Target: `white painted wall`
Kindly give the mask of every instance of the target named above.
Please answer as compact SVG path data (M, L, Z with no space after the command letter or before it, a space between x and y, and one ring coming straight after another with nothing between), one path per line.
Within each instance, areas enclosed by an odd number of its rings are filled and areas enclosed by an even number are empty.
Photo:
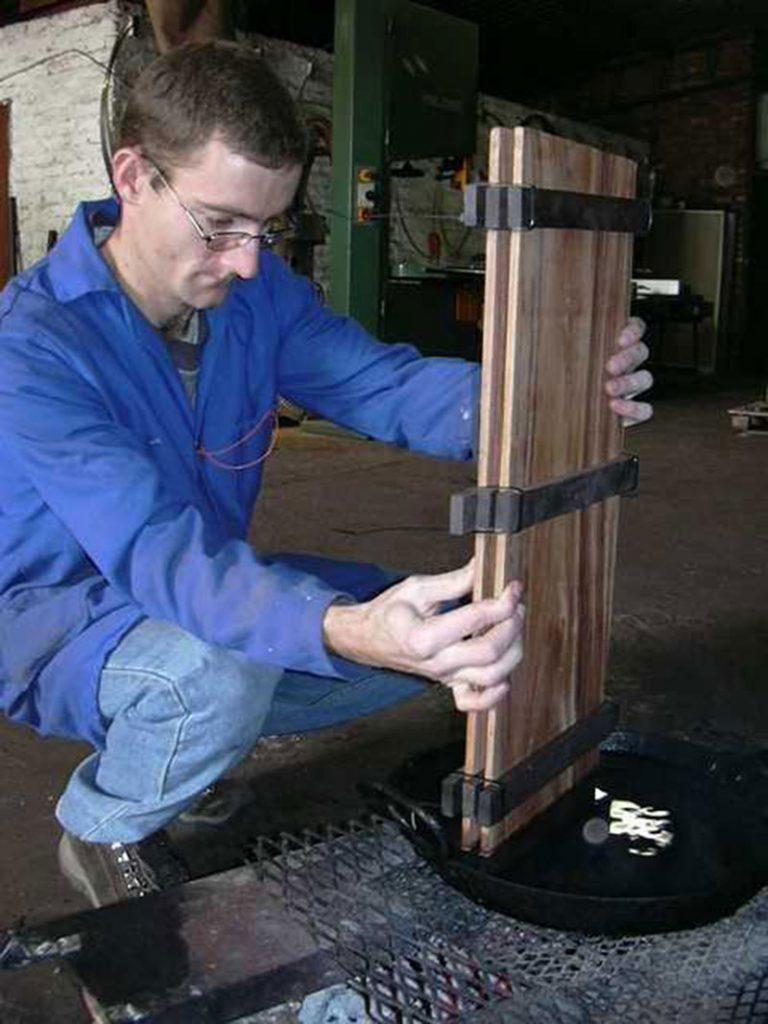
M100 3L0 27L0 102L10 101L11 159L11 193L17 201L23 267L44 255L48 230L62 231L67 226L78 200L104 195L107 188L99 144L99 103L104 71L83 55L66 51L81 50L106 63L115 38L117 6L116 0Z

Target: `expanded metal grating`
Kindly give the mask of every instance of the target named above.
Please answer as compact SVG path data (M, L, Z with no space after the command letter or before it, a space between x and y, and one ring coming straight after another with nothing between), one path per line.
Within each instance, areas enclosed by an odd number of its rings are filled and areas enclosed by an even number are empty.
M717 1020L723 1024L738 1024L738 1022L750 1022L750 1024L768 1024L768 971L764 971L760 976L749 979L742 987L738 994L732 997L728 997L724 1000L721 1015Z
M489 1024L512 1021L522 1024L748 1024L768 1023L768 889L762 892L732 916L698 929L660 935L608 938L561 932L520 922L483 908L446 884L431 866L422 860L392 822L376 817L369 821L255 841L250 852L260 878L280 895L288 909L308 926L322 944L333 951L367 1001L369 1017L376 1024L453 1024L463 1020Z

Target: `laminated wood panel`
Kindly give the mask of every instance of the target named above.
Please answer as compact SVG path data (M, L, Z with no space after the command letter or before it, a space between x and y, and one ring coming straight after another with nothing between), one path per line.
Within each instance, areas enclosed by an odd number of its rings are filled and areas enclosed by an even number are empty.
M604 463L621 452L623 430L608 406L604 390L605 365L628 315L632 238L629 234L553 229L512 232L488 231L478 478L479 486L529 486ZM602 702L608 647L618 509L618 497L581 512L571 513L512 536L478 534L475 597L497 595L510 578L524 581L527 611L524 661L513 673L509 695L490 712L468 714L465 771L494 781L598 706ZM491 135L489 181L622 197L634 196L636 166L633 161L533 129L497 129ZM594 762L594 753L580 759L498 825L480 830L473 818L464 820L463 844L487 854L577 782Z

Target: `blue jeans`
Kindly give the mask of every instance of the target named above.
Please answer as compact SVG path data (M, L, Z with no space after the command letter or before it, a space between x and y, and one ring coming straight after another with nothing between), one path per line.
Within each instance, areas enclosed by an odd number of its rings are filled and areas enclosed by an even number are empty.
M292 672L252 662L238 652L208 645L173 624L146 618L124 637L102 670L99 693L100 710L108 721L105 749L88 757L76 768L56 809L62 827L88 842L135 842L153 833L186 810L207 787L247 755L260 736L297 733L330 726L392 706L423 691L426 683L414 677L377 669L353 682Z

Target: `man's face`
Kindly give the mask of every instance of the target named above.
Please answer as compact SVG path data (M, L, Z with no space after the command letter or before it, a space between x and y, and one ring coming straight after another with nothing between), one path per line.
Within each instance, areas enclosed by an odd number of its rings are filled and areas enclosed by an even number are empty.
M219 305L225 298L232 280L252 278L258 273L259 243L251 240L241 247L223 251L210 251L195 229L170 187L145 188L133 216L145 276L172 301L196 308L207 308ZM256 235L263 232L289 207L301 175L301 168L295 165L274 169L266 168L234 153L220 140L214 139L198 150L193 159L180 168L162 168L178 197L190 211L204 232L241 231Z

